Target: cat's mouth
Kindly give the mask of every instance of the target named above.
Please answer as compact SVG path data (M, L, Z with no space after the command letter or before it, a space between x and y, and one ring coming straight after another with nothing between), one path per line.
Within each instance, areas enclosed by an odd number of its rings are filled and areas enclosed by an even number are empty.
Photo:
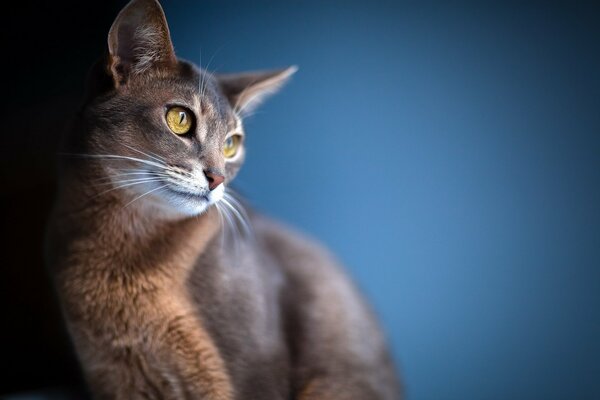
M211 191L200 188L197 190L182 186L172 182L167 182L162 197L169 205L178 211L188 215L198 215L204 212L210 207L219 201L223 197L224 189L223 185L219 185L219 187Z
M210 203L213 197L210 191L203 188L192 181L191 182L189 177L181 177L179 171L165 171L167 175L166 177L151 171L150 174L156 177L161 181L166 193L179 199L184 199L189 201Z
M207 203L211 202L210 195L211 194L207 193L192 192L176 186L171 184L167 184L166 188L170 194L177 196L182 197L189 200L202 201Z
M161 207L177 213L181 213L185 215L199 215L218 202L224 195L225 189L223 183L210 190L207 182L203 182L200 178L191 174L184 174L175 170L166 170L164 171L145 171L145 175L136 176L133 183L124 183L125 186L135 186L136 196L134 201L141 199L150 199L157 200ZM131 174L141 174L138 172L131 172Z

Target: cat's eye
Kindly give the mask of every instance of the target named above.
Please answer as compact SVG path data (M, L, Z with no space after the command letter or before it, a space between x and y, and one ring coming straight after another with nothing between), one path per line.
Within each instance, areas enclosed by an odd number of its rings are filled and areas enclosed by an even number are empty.
M168 126L172 132L178 135L183 135L188 133L192 126L192 116L190 112L184 108L179 106L173 106L167 110L165 118Z
M241 142L241 135L235 134L231 136L230 136L225 140L223 148L223 153L226 158L232 158L237 154L239 146L240 146Z

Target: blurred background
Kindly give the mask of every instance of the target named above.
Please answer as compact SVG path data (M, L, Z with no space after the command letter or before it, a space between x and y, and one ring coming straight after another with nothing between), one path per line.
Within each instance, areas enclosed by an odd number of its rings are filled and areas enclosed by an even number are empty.
M246 122L248 156L236 186L254 206L321 240L337 254L372 303L387 332L410 399L600 399L600 11L593 3L574 2L462 3L363 1L162 1L178 55L219 73L296 65L300 68L293 81ZM98 2L19 2L3 12L4 67L2 121L2 265L0 269L0 394L78 386L79 376L43 266L41 248L44 223L54 191L53 159L60 130L80 98L87 69L104 49L109 26L125 1Z

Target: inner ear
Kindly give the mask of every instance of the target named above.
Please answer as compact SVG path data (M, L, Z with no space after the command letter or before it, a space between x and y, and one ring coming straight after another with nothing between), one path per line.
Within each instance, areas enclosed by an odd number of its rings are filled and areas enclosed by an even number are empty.
M223 74L216 76L221 90L228 100L235 113L242 116L249 114L268 97L278 91L298 69L295 65L287 68L278 70L249 72L232 74Z
M133 76L144 73L149 69L162 66L167 67L175 65L177 61L170 37L169 30L163 10L159 3L155 0L132 0L119 14L115 20L109 32L108 38L109 58L109 70L117 86L125 84Z

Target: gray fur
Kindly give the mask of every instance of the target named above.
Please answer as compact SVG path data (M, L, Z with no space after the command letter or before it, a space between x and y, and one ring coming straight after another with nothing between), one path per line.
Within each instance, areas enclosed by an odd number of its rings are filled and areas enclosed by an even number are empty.
M224 189L208 190L202 171L209 169L226 177L223 186L228 187L243 163L243 143L240 157L227 161L222 154L223 141L233 132L243 133L241 118L245 107L254 107L262 98L280 87L294 71L288 70L218 77L174 57L161 7L153 0L133 0L113 25L109 42L109 52L92 70L86 99L65 140L65 156L61 165L61 185L48 232L48 255L68 326L92 392L97 399L321 399L394 400L400 398L399 384L384 337L371 310L335 260L320 245L252 211L248 211ZM191 133L178 137L164 123L165 108L174 104L187 107L196 119ZM120 25L130 23L129 15L150 25L134 30L130 39ZM120 40L136 51L133 58L119 52ZM176 193L184 188L189 197ZM149 46L148 54L138 53ZM143 32L153 32L151 40ZM143 46L135 45L140 36Z

